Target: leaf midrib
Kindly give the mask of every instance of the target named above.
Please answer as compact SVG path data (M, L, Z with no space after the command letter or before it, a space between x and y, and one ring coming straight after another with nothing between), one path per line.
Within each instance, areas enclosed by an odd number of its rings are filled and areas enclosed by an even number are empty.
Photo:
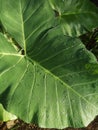
M0 55L13 56L25 57L24 56L24 55L12 53L6 53L2 52L1 54L0 52Z
M79 15L84 14L82 15L87 14L95 14L95 12L86 11L82 12L78 12L77 11L73 12L69 13L71 12L65 12L61 14L61 16L72 15Z
M79 93L73 89L71 88L73 87L71 87L58 77L50 71L45 68L37 62L36 61L32 59L27 56L26 55L27 59L29 59L32 64L32 61L34 65L35 64L45 71L45 73L49 74L53 77L55 77L53 78L61 82L63 85L64 86L70 90L74 93L79 97L81 98L89 104L93 106L95 110L96 109L98 109L86 99L84 98L86 97L84 97ZM26 57L23 55L16 54L8 53L0 53L5 55L8 56L8 55L11 56L15 56ZM92 83L95 82L94 80ZM75 86L74 84L73 86ZM84 84L85 84L85 83L84 82ZM79 85L79 84L78 83L78 85Z
M17 54L13 53L6 53L2 52L0 53L1 55L10 56L16 56L23 57L21 58L27 57L28 61L29 59L32 64L32 62L41 68L48 74L49 74L57 80L61 82L63 85L64 86L66 87L74 93L79 97L81 98L89 104L93 106L93 107L97 109L97 108L86 99L79 93L75 90L73 89L71 88L73 87L71 87L62 80L60 79L62 78L58 77L50 71L42 66L41 64L36 61L32 59L27 56L18 54L16 53ZM93 82L95 82L94 80ZM85 84L85 83L84 82L84 84ZM75 86L75 85L74 84L74 86Z
M63 85L64 86L70 90L74 93L79 97L82 98L82 99L93 107L95 108L93 109L98 109L95 105L91 103L86 99L79 93L73 89L71 88L73 87L71 87L63 81L58 77L55 75L53 73L42 66L37 62L32 59L31 60L28 56L28 60L29 58L32 63L33 61L33 64L35 64L45 71L45 72L49 74L57 80L60 81L61 85L62 83Z
M24 31L24 23L23 18L22 9L21 0L19 3L20 10L20 14L22 27L22 33L23 35L22 36L24 48L25 56L26 54L26 43Z

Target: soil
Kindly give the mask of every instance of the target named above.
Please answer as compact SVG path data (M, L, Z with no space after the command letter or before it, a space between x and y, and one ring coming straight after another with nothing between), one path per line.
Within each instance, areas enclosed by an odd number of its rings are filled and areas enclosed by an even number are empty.
M50 128L52 129L47 128L49 129L45 128L41 128L34 124L30 124L26 123L23 121L19 119L15 119L17 120L13 120L5 122L0 121L0 130L57 130L59 129ZM98 130L98 116L96 116L94 120L86 127L82 128L74 128L70 127L62 129L60 130Z

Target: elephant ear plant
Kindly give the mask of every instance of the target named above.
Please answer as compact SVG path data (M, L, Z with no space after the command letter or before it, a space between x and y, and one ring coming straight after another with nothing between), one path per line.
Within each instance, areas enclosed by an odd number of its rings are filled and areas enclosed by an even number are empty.
M37 124L39 127L50 128L59 128L57 129L68 127L81 127L87 125L98 113L98 63L94 55L89 51L85 47L78 37L88 31L90 31L94 28L98 27L98 8L92 3L88 0L0 0L0 42L0 102L6 110L15 115L26 122L33 123Z

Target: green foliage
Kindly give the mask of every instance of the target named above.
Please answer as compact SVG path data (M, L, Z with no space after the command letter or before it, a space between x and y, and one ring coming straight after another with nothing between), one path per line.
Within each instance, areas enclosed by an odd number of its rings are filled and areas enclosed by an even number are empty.
M0 105L0 121L7 121L11 119L16 119L17 117L16 116L11 114L12 113L9 113L6 111L5 110L1 104Z
M62 128L70 126L75 127L80 127L88 124L98 113L98 63L95 57L91 52L87 50L83 44L76 36L79 36L83 34L88 30L90 31L98 26L98 20L97 16L98 12L98 8L91 3L87 0L57 0L59 1L53 0L0 0L0 19L1 23L0 44L0 101L3 105L5 109L27 122L32 122L37 124L41 127L53 128Z

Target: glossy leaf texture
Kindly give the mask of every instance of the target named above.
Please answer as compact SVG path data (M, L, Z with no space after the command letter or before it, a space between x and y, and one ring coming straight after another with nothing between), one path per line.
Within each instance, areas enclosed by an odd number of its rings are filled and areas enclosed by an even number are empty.
M27 122L31 122L37 124L41 127L52 128L62 128L70 126L75 127L80 127L88 124L98 113L98 101L97 103L98 95L98 63L94 55L88 51L86 49L79 39L63 35L62 34L61 26L59 25L57 26L55 22L56 20L53 9L54 5L50 3L56 1L42 0L16 0L18 1L10 0L0 0L1 4L0 3L1 8L0 19L4 27L6 32L12 37L12 41L15 40L15 43L12 43L4 34L0 34L0 101L7 110ZM97 21L95 13L97 9L92 8L94 15L95 21ZM16 48L19 48L25 52L23 53L18 52ZM91 22L92 26L96 26L96 22L95 24ZM74 25L79 25L73 21ZM88 3L91 8L91 5L88 1ZM90 20L92 17L88 16ZM62 1L58 1L60 4ZM73 2L72 0L69 2Z
M45 30L46 29L48 29L52 27L58 26L58 28L60 28L62 33L66 35L73 36L78 36L88 31L90 31L98 26L98 20L97 16L98 12L98 8L92 3L91 4L90 0L58 0L58 2L55 0L46 0L48 1L42 0L43 1L36 0L38 1L32 0L27 0L29 1L23 0L17 0L16 2L13 0L0 0L1 17L1 21L2 21L4 26L9 33L20 43L22 47L25 43L24 39L26 39L26 43L27 43L32 40L34 42L38 35L37 31L39 34ZM31 38L33 34L33 36L35 37ZM28 27L29 25L29 29Z
M1 10L0 18L6 31L17 41L21 48L23 48L26 52L26 46L31 47L35 42L39 34L45 30L52 27L53 19L54 14L50 7L50 5L48 1L44 0L41 1L37 0L18 0L17 1L11 0L0 0Z
M58 27L62 30L63 34L65 34L71 36L79 36L84 33L88 31L91 31L93 27L94 28L98 27L98 20L97 16L98 12L98 8L96 7L94 7L96 6L89 1L91 0L58 0L58 2L55 0L49 0L51 7L54 9L56 18L56 23Z

